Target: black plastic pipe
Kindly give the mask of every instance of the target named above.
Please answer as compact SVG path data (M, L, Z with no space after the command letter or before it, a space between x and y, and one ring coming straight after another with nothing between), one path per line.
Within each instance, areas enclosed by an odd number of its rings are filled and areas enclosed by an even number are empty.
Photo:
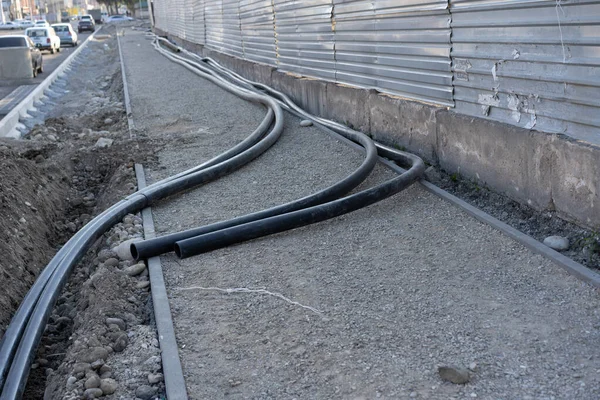
M310 224L327 220L368 206L391 196L399 192L409 186L421 177L425 169L424 163L419 157L399 151L387 155L405 165L410 165L410 170L388 181L371 188L349 196L323 204L268 218L209 233L180 241L175 244L175 252L179 258L185 258L224 247L264 236L282 232Z
M363 146L366 152L366 158L358 169L345 179L329 187L314 194L292 202L233 219L156 238L135 243L131 245L131 252L136 260L145 259L172 251L175 242L203 234L289 212L327 202L347 193L364 181L376 164L377 158L377 151L371 139L362 133L353 131L350 138ZM176 55L171 56L175 58L208 73L215 74L212 69ZM164 39L158 38L162 43L170 43Z
M21 398L24 390L30 366L40 339L55 302L73 267L96 239L127 213L139 211L153 202L172 194L212 180L238 169L267 150L279 137L283 128L283 114L278 104L270 98L242 89L222 80L188 67L195 73L225 89L245 99L261 103L274 110L275 122L269 134L259 142L229 159L195 172L172 179L168 178L130 196L101 214L89 223L70 240L63 247L51 261L32 287L11 322L0 344L0 383L3 383L1 400L9 400Z

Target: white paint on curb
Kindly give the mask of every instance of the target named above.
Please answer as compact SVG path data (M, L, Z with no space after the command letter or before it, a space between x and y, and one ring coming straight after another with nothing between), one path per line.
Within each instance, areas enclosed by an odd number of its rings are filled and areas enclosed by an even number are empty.
M87 45L99 30L91 34L85 42L67 58L23 100L4 117L0 122L0 137L5 137L18 139L21 138L21 132L16 128L21 126L19 120L27 117L28 111L34 107L34 103L45 97L45 93L48 89L57 79L65 75L64 71L68 68L75 58Z

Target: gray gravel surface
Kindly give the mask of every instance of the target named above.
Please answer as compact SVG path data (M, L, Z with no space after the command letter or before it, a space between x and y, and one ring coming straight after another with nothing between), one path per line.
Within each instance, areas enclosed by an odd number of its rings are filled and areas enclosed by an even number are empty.
M415 185L397 196L346 216L180 261L172 255L161 256L190 398L197 399L240 398L265 399L477 398L492 399L597 399L600 395L599 301L597 291L566 274L562 269ZM128 31L123 42L136 126L142 125L146 135L172 134L174 141L159 154L158 163L149 167L148 177L151 182L200 162L237 142L259 123L264 111L221 91L157 55L143 36ZM286 130L279 142L263 156L234 174L152 208L159 232L169 232L242 214L302 196L339 179L360 163L361 155L312 127L299 128L300 120L286 114ZM442 381L437 372L442 364L474 369L470 383L458 385ZM259 292L221 292L197 287L265 289L285 296L297 304ZM394 175L380 166L366 184L371 185ZM165 91L165 87L177 88L178 98ZM167 118L177 129L165 130ZM314 307L318 313L300 306Z

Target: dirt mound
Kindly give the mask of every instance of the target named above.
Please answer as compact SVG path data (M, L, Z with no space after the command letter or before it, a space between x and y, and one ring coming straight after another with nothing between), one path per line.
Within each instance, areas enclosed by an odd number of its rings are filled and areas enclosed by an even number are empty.
M0 261L0 285L4 288L0 297L0 336L3 336L5 328L21 300L43 267L54 253L62 235L62 228L55 223L62 220L68 204L70 165L46 160L44 156L55 149L55 145L36 144L32 146L17 142L3 141L0 147L0 169L2 173L0 184L0 253L2 257Z

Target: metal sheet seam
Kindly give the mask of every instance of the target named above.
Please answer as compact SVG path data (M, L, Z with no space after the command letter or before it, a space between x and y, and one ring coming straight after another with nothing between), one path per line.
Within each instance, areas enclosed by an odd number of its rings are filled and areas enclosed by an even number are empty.
M206 46L207 42L207 32L206 13L206 2L205 0L202 4L203 14L203 24L204 36L204 40L203 47Z
M333 51L334 73L334 82L338 82L338 74L337 61L336 40L335 36L336 32L335 7L335 1L332 1L331 13L330 14L331 25L331 29L333 33Z
M276 30L277 25L276 20L277 22L277 15L275 7L275 0L271 0L271 4L273 12L273 30L275 45L275 65L279 66L279 56L280 58L279 49L278 39L277 32L277 28Z
M452 75L451 82L451 91L452 89L451 96L452 108L456 107L455 106L455 77L454 68L452 67L453 59L452 54L453 50L453 31L454 30L450 29L449 40L450 51L449 49L450 58ZM447 0L446 5L446 9L448 10L449 20L449 26L452 27L453 18L452 11L450 1L452 0ZM436 134L437 136L437 129Z

